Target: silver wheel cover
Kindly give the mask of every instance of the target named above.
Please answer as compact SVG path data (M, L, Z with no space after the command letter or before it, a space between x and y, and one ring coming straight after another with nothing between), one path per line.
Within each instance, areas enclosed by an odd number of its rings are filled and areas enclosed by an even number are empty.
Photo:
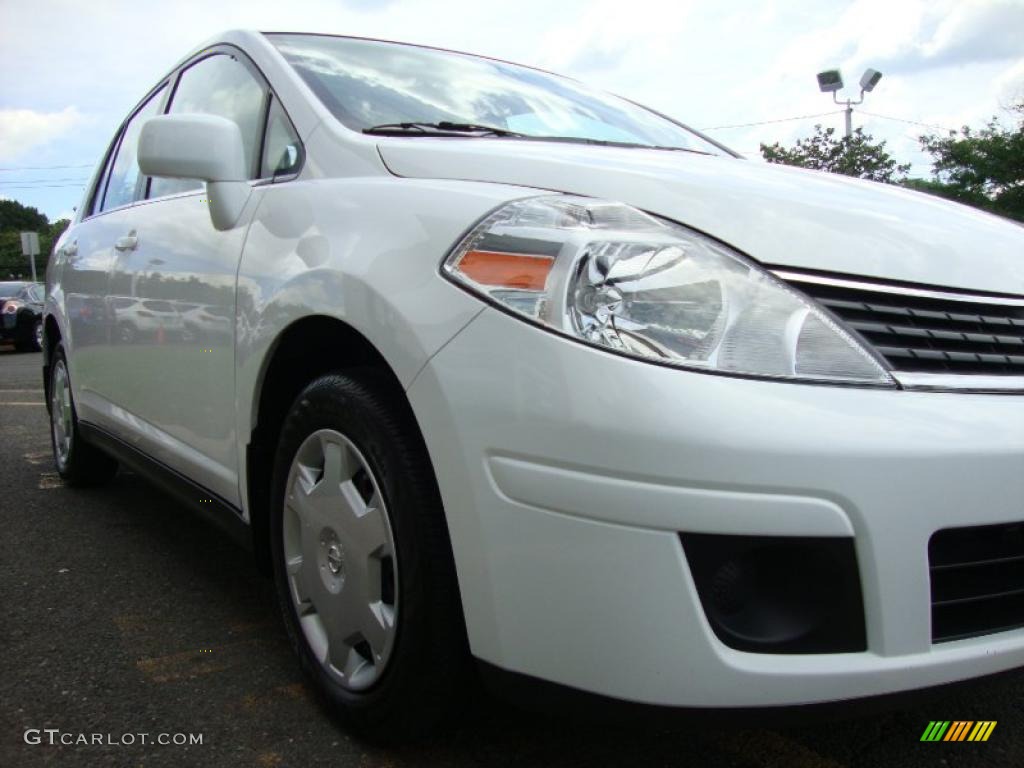
M59 469L63 470L66 465L70 453L73 434L73 419L70 383L64 360L58 360L54 367L51 382L51 421L55 454L55 458Z
M370 465L352 442L338 431L326 429L314 432L301 444L292 461L286 485L283 515L283 551L289 591L303 633L311 651L330 677L351 691L365 690L378 680L385 669L394 646L398 615L398 576L394 540L384 498Z

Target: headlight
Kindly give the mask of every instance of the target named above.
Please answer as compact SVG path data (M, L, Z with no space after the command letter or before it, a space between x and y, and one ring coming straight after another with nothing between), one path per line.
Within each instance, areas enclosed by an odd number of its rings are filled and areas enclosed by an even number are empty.
M687 228L618 203L570 196L545 196L509 203L485 218L456 247L444 264L444 271L458 283L516 315L560 333L632 357L686 368L767 377L893 386L893 380L875 357L813 302L731 248Z

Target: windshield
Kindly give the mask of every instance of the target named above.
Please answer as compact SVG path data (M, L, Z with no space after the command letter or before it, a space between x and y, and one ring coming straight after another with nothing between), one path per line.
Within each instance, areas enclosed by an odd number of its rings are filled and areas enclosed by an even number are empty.
M377 126L401 123L458 123L488 126L539 138L555 138L617 143L725 154L720 147L668 119L626 100L588 88L570 79L495 60L410 45L352 38L297 34L267 34L270 39L336 118L351 129L360 131Z

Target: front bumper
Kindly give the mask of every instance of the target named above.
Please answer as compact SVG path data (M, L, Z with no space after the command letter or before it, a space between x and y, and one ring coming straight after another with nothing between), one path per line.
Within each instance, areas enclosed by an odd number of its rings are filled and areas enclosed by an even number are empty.
M931 640L928 541L941 528L1024 520L1024 397L912 392L770 382L687 372L614 356L547 333L488 307L434 357L411 385L408 393L432 458L446 509L472 652L497 667L602 695L657 705L739 707L800 704L878 695L975 677L1024 665L1024 629L934 645ZM707 623L678 533L854 537L863 598L868 650L841 654L764 654L733 650L720 641Z

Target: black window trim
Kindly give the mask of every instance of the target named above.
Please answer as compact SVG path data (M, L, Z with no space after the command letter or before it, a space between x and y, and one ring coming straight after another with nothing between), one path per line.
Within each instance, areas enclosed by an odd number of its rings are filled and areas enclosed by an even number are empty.
M266 153L266 144L269 127L269 122L274 96L272 91L269 87L265 89L265 94L263 108L262 123L260 129L260 136L256 160L256 171L255 180L262 179L263 159Z
M163 106L161 114L169 114L182 76L184 72L204 60L219 55L227 55L240 62L254 78L263 91L262 117L260 127L260 133L254 168L250 169L251 177L248 181L254 186L289 180L297 177L303 168L306 156L303 142L299 133L283 102L271 85L269 80L255 63L241 48L229 43L221 43L206 48L178 66L167 78L171 85L168 99ZM261 176L263 155L265 151L266 134L272 101L277 101L289 122L299 143L299 163L295 171L286 176L266 177ZM147 176L144 201L157 201L187 194L195 194L195 191L173 193L157 197L150 196L152 178Z
M161 114L170 114L182 77L186 71L206 60L222 55L226 55L239 62L253 76L263 93L264 109L267 99L267 94L270 89L268 81L247 55L235 46L226 43L211 46L204 49L191 58L179 65L171 74L172 85L168 100L164 104ZM147 201L167 199L174 197L195 194L201 194L202 190L190 190L180 191L156 197L151 197L152 177L147 176L143 199Z
M274 89L269 80L255 62L240 48L234 45L225 43L218 47L229 49L240 54L241 59L256 76L263 86L265 93L263 123L254 178L250 181L255 185L290 180L297 177L303 171L306 156L305 147L300 134L284 103ZM265 177L261 176L263 155L266 149L266 137L271 105L275 101L280 105L281 109L289 123L298 142L299 154L299 162L294 171L290 173L277 176Z
M304 145L294 124L284 104L271 88L267 102L264 117L258 167L259 173L255 181L255 185L260 185L282 183L296 179L303 169L306 155ZM271 113L275 103L279 106L298 143L298 160L294 169L285 173L272 173L268 176L262 175L263 163L267 149L267 138L269 130Z
M251 182L254 186L289 181L298 177L304 168L306 153L304 143L286 107L262 71L242 49L227 42L207 47L177 66L169 72L139 100L119 126L106 152L101 170L97 175L90 193L86 212L81 221L145 202L173 197L173 195L150 198L151 176L139 176L146 181L141 198L136 187L136 199L132 202L107 211L97 210L105 195L112 163L116 158L127 126L140 110L148 104L151 98L166 88L157 115L168 114L182 74L186 70L200 61L213 56L227 54L240 61L254 76L264 91L263 118L257 162ZM260 176L271 103L276 100L289 122L298 141L299 162L294 172L268 177Z

